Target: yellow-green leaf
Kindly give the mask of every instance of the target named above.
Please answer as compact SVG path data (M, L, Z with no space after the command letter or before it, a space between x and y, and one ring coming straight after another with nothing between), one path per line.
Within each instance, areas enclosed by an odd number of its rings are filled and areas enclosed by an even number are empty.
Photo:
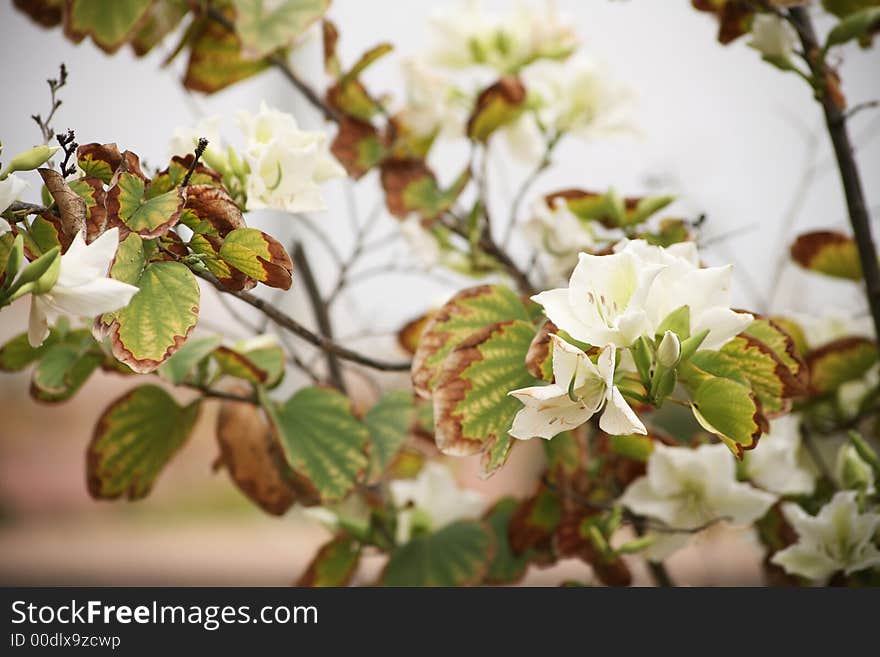
M367 428L353 416L348 398L334 390L315 387L307 387L298 391L281 405L263 397L262 403L281 443L287 460L294 472L308 480L326 502L339 500L346 496L364 476L368 467L366 448L369 437Z
M94 498L111 499L124 496L132 500L148 495L157 476L190 435L199 415L200 399L182 408L167 392L157 386L147 385L129 391L110 405L98 421L87 455L87 479L89 491Z

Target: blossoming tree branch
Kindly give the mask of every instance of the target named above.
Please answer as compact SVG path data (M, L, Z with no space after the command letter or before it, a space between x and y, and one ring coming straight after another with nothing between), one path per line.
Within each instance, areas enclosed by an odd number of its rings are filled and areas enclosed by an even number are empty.
M392 585L516 584L533 567L572 557L590 564L596 583L629 585L633 559L648 559L657 584L674 584L662 560L717 523L748 528L763 547L769 584L880 583L877 432L880 275L865 195L846 125L851 115L871 107L848 107L841 89L840 47L855 42L868 49L880 25L877 0L692 0L696 9L716 16L722 45L743 37L781 75L799 75L826 121L847 201L852 233L823 230L799 235L789 255L801 268L864 288L865 306L846 318L769 315L731 307L732 266L706 263L698 250L701 222L668 215L671 196L634 197L596 188L539 189L558 145L628 132L631 94L585 55L566 18L544 3L491 14L476 1L445 9L432 19L435 47L402 65L405 94L400 100L368 87L361 74L393 49L381 42L353 62L343 62L335 48L345 33L325 16L330 0L119 0L115 2L15 0L15 6L45 28L59 27L73 42L88 39L109 54L127 45L140 57L165 40L177 39L171 57L188 57L183 86L207 95L274 67L327 122L321 131L304 130L291 115L265 105L237 114L238 141L226 143L214 118L172 135L172 157L154 170L116 142L77 144L75 131L56 135L53 127L68 80L66 69L49 82L50 110L34 116L42 143L5 159L0 176L0 211L8 227L0 237L0 307L30 302L29 326L0 349L0 369L32 368L31 395L47 404L70 400L97 369L114 373L129 389L98 417L85 464L89 491L96 499L143 498L190 435L205 403L218 403L218 465L258 507L277 516L297 508L333 532L299 581L306 585L343 585L352 581L364 552L378 550L388 557L377 583ZM332 309L380 218L390 222L429 271L473 278L473 282L402 329L399 338L410 360L361 352L335 336ZM248 213L264 207L293 214L326 210L324 181L344 176L379 188L387 213L357 227L355 253L343 258L320 223L309 225L340 267L337 282L317 280L302 244L288 251L276 238L247 224ZM484 477L495 474L522 441L542 439L545 456L530 496L494 501L461 487L449 467L457 456L480 455ZM266 317L250 338L232 344L198 324L204 290L217 291L232 314L243 302ZM505 141L533 170L503 209L489 201L491 148ZM315 27L323 39L326 87L313 88L289 65L289 52ZM410 371L412 387L387 390L367 408L348 397L353 374ZM307 291L317 326L281 310L261 288L289 289L293 284ZM466 139L468 156L455 170L435 172L430 163L437 144ZM293 369L314 382L282 397L279 386ZM833 17L831 31L817 35L812 17L820 11ZM529 260L514 257L516 239L530 248ZM23 201L26 189L40 190L40 203ZM170 388L194 390L182 405ZM317 350L320 360L303 358L303 347Z

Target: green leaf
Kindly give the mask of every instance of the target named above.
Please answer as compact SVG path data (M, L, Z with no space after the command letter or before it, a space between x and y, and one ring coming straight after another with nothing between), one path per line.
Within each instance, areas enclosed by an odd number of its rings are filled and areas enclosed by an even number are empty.
M220 345L223 339L219 336L206 336L206 337L191 339L185 344L172 356L158 368L158 372L161 377L177 385L187 381L194 372L197 366L212 354Z
M197 18L190 27L187 34L190 45L190 55L183 83L186 89L203 92L209 94L264 71L269 65L266 59L251 60L243 57L240 37L216 21L205 18ZM229 20L234 20L234 14L230 11L224 11L224 16Z
M79 146L77 150L77 161L79 166L88 177L96 177L105 184L110 184L113 176L122 161L122 157L115 143L105 144L91 143Z
M0 349L0 371L9 372L17 372L43 357L48 350L58 339L58 332L52 329L48 338L38 347L34 348L30 344L26 333L20 334L5 344Z
M214 358L223 373L232 376L243 379L255 384L262 384L269 388L273 387L279 383L284 373L285 363L285 355L284 351L272 336L261 336L252 339L236 343L232 348L226 347L219 347L214 353Z
M144 180L136 174L125 172L120 174L115 185L107 192L106 203L108 221L112 224L120 222L130 230L146 238L154 238L165 234L179 221L185 198L183 189L175 189L150 198Z
M23 244L23 235L14 235L10 231L0 235L0 289L4 288L7 282L11 284L24 261Z
M126 307L109 317L105 315L101 321L115 357L139 373L150 373L173 355L186 341L198 319L200 294L196 278L187 267L177 262L164 261L152 263L144 269L136 284L140 288Z
M630 435L614 435L610 436L610 445L612 450L619 455L637 461L646 462L653 451L654 445L654 440L649 436L637 434Z
M361 551L360 544L347 534L339 534L320 548L299 580L296 586L317 587L339 587L348 585L358 566Z
M868 339L856 337L846 337L831 342L811 352L807 357L807 365L810 372L810 384L812 391L818 394L826 394L836 391L842 383L863 377L878 360L877 344Z
M695 417L703 428L715 434L739 460L743 458L744 451L755 447L761 434L768 430L766 418L762 414L761 407L756 397L748 387L730 379L714 377L703 382L693 395L692 409Z
M430 399L432 389L445 359L453 349L467 337L490 324L513 319L528 320L529 316L520 298L511 289L501 285L484 285L462 290L450 299L441 309L434 313L423 331L413 360L412 377L415 390L423 398Z
M72 41L79 42L86 36L91 36L94 43L107 53L113 53L128 40L130 35L143 19L153 0L73 0L68 2L64 26L65 33Z
M415 408L412 392L403 390L386 392L367 412L364 418L370 437L370 479L374 480L380 477L392 462L405 441L415 420Z
M110 405L99 419L87 453L87 479L89 491L94 498L111 499L124 496L132 500L142 498L148 494L157 476L188 438L199 415L200 399L182 408L167 392L156 386L148 385L129 391Z
M851 280L860 281L863 275L856 245L852 237L832 231L816 231L800 235L792 245L790 251L792 259L806 269L829 276Z
M174 31L188 11L189 7L186 0L162 0L159 2L155 2L151 7L147 18L135 33L130 42L135 54L140 57L144 56L163 40L167 35Z
M381 183L385 193L386 203L390 213L399 218L404 218L414 212L427 220L433 220L451 207L470 180L470 172L465 169L446 191L442 189L434 174L423 160L413 159L386 159L381 166Z
M690 306L684 305L671 312L661 323L655 332L656 336L662 337L668 329L677 335L682 341L690 337Z
M496 130L519 119L525 109L527 93L525 87L519 79L513 76L505 76L481 92L477 98L474 109L467 123L467 134L470 139L485 143Z
M509 525L515 513L519 503L515 498L505 497L498 501L487 513L484 520L491 528L495 537L496 550L485 578L486 583L494 585L515 584L521 580L531 560L531 555L529 551L519 554L514 553L509 541L508 532Z
M803 387L795 376L772 349L759 340L748 335L741 335L732 339L720 350L720 354L731 359L732 363L747 380L752 390L760 400L766 415L772 417L786 413L790 410L792 397L803 392Z
M292 282L291 275L293 266L289 256L283 246L275 239L259 230L251 228L240 228L230 232L224 239L218 254L227 264L248 276L269 286L288 290Z
M861 40L880 27L880 7L869 7L849 14L840 21L829 33L824 47L826 51L830 48L856 39Z
M757 318L742 332L746 335L755 338L771 349L776 356L789 370L800 388L805 388L808 376L806 366L799 353L795 338L791 333L794 328L790 326L785 327L779 322L765 318Z
M83 177L66 183L70 189L85 201L86 207L86 237L88 242L94 241L105 229L107 216L105 204L106 194L102 181L95 177Z
M583 221L597 221L607 228L615 228L630 227L642 223L675 200L673 196L643 197L621 197L611 188L604 194L576 189L569 189L553 193L545 197L545 202L552 209L560 199L564 201L569 210Z
M22 233L25 249L31 259L41 256L55 248L61 248L70 242L64 239L60 221L50 214L46 216L38 216L33 219L27 231Z
M435 533L418 536L393 552L380 578L380 584L384 586L470 586L478 584L487 572L494 550L493 534L481 523L474 521L460 521L449 525Z
M387 148L375 127L369 122L356 118L345 116L339 123L338 131L331 145L331 151L336 158L345 168L351 177L358 179L383 160L387 153Z
M237 11L236 26L246 56L252 59L258 59L279 49L289 47L305 30L325 13L330 4L330 0L233 0L233 4Z
M843 18L850 14L860 11L866 8L880 6L880 0L822 0L822 5L825 10L839 18Z
M288 463L295 472L308 480L320 493L322 500L327 502L340 500L348 494L362 478L369 465L365 451L369 436L367 428L353 416L348 398L334 390L312 387L307 387L298 391L282 405L263 397L262 403L281 443Z
M32 397L40 401L50 403L65 401L71 398L78 391L105 358L87 329L69 332L52 342L48 349L42 353L39 364L33 374L30 390Z
M439 448L446 454L460 456L483 452L483 472L487 476L495 472L505 461L513 440L508 433L514 417L521 407L521 403L507 394L511 391L534 384L534 380L525 369L524 360L535 332L531 324L520 319L490 325L467 337L446 359L433 392L435 422L435 439Z

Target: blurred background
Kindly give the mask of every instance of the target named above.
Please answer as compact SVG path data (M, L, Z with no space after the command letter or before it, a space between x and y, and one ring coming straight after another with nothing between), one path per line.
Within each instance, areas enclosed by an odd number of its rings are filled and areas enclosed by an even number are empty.
M735 263L735 307L818 314L832 309L856 315L864 305L854 284L823 281L785 264L788 244L797 233L818 227L848 230L843 197L820 112L803 81L766 65L742 39L725 48L717 44L715 19L692 9L688 1L556 0L583 41L584 53L605 63L614 79L636 91L634 118L639 136L586 142L571 138L558 149L555 166L542 177L533 195L569 186L603 191L611 185L624 194L669 193L680 195L672 214L707 217L701 236L707 263ZM97 373L72 401L56 406L35 404L28 396L28 373L0 376L0 555L0 584L124 584L284 585L296 579L327 532L295 512L279 519L265 516L209 466L218 453L213 433L215 404L206 404L196 433L164 472L148 499L134 503L92 501L84 484L84 454L94 423L106 405L134 383ZM317 129L322 122L274 70L207 97L186 92L180 84L184 61L160 68L175 40L171 38L141 60L126 48L109 58L88 41L74 46L57 30L45 31L0 0L0 90L0 136L6 152L19 152L39 141L39 131L29 116L48 107L46 81L64 61L70 74L55 129L75 128L79 143L115 141L153 166L168 160L168 141L175 129L219 113L230 133L237 109L257 110L261 100L295 114L302 125ZM338 335L358 348L398 357L394 336L400 326L468 284L466 280L426 273L410 262L391 217L380 216L376 235L388 235L386 246L363 260L360 272L387 268L385 275L353 276L354 285L334 309ZM444 0L334 0L329 15L341 30L340 55L346 64L380 41L392 41L396 52L367 71L369 88L401 94L401 59L424 52L428 17ZM344 254L352 247L352 218L362 220L381 205L373 172L357 184L335 181L324 189L331 208L324 214L298 219L266 212L249 215L248 222L280 238L298 237L306 243L320 282L328 286L336 278L333 266L303 221L318 221ZM669 562L673 578L684 584L758 584L760 555L749 536L718 528L701 537ZM880 109L857 114L850 125L873 217L880 215ZM454 464L463 480L491 495L527 493L524 481L538 468L539 445L517 450L503 472L488 482L476 481L477 463L461 458ZM843 88L850 105L880 99L880 50L841 49ZM506 209L528 169L502 153L491 163L492 203ZM246 335L209 291L203 290L201 330L226 334L231 339ZM320 85L320 40L313 34L291 58L296 71ZM554 585L564 578L589 580L589 567L566 561L552 570L532 571L525 583ZM462 168L464 145L450 142L431 163L446 181ZM0 343L24 331L27 321L26 301L0 314ZM311 320L308 306L295 287L276 302L306 323ZM357 581L369 582L382 562L368 559ZM405 387L407 377L382 375L382 387ZM485 2L490 9L513 7L514 2ZM366 384L362 394L366 404L376 393ZM35 182L25 200L38 200Z

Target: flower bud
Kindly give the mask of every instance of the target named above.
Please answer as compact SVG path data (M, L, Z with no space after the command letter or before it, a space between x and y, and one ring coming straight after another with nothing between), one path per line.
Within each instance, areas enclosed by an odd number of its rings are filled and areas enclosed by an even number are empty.
M40 145L18 154L11 160L0 175L0 179L4 179L11 173L18 171L27 171L35 169L46 163L60 148L56 146L52 146Z
M664 335L657 349L657 357L660 364L667 368L673 368L678 364L681 354L681 344L677 335L668 329Z
M859 490L860 489L869 490L873 488L874 480L874 474L871 466L862 459L852 444L845 444L838 452L836 468L837 479L843 488Z

